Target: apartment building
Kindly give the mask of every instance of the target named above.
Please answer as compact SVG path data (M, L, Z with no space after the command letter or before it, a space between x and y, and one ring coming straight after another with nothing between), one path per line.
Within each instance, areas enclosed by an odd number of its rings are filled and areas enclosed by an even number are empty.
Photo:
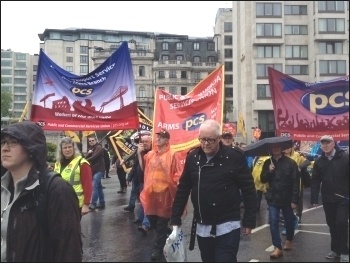
M268 81L267 68L272 67L297 79L309 82L323 81L349 75L349 1L233 1L232 11L233 59L233 111L234 121L238 120L238 115L241 111L246 123L247 138L240 138L241 141L249 142L254 140L251 131L251 127L260 127L262 134L261 138L275 136L275 126L273 109Z
M9 49L5 50L1 49L1 79L2 77L1 90L3 92L8 92L12 94L12 105L9 116L1 116L2 123L14 122L18 121L22 117L26 118L28 117L26 112L24 112L24 116L21 115L26 107L27 102L31 100L33 85L35 79L33 79L33 71L36 70L35 57L27 53L15 52Z
M155 88L161 88L173 94L185 94L191 90L198 82L219 66L217 53L215 49L213 38L191 38L187 35L157 34L153 32L115 31L110 30L88 29L70 28L61 30L53 29L46 29L39 37L42 42L40 46L49 57L57 64L64 69L78 75L84 75L92 71L107 59L119 46L123 41L127 41L131 56L135 81L136 94L139 107L151 120L153 118L154 98Z

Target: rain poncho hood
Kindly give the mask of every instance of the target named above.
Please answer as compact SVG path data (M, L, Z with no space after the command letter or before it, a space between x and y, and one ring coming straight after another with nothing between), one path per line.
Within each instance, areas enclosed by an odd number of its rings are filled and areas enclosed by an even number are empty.
M44 132L40 126L33 122L29 121L22 121L24 122L19 122L11 125L1 130L1 139L8 135L13 137L17 139L20 143L32 156L35 161L35 165L38 171L42 171L46 169L47 163L47 151L46 138Z

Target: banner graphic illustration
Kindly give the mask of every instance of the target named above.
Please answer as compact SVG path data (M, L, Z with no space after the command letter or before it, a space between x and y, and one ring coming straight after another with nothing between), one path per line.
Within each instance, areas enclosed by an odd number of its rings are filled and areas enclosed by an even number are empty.
M61 68L56 64L40 49L37 78L32 101L31 120L38 123L45 130L97 131L104 130L135 129L139 126L138 120L136 96L134 84L134 78L129 50L127 42L123 42L119 48L104 62L100 66L90 73L84 76L77 76Z
M349 141L349 77L347 76L327 81L311 83L300 81L282 73L270 67L268 70L269 79L269 83L274 111L277 136L288 136L295 140L308 141L318 141L323 134L331 135L337 141Z

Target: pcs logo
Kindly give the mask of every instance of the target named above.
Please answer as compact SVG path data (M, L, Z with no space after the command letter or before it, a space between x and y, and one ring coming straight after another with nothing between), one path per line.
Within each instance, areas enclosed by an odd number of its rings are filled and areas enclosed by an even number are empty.
M81 97L85 97L92 94L93 92L93 88L91 87L84 88L76 87L71 87L70 91L76 96Z
M182 126L183 130L188 131L190 131L198 129L200 126L207 118L206 114L202 113L198 113L200 114L193 115L183 122Z
M333 88L329 90L320 90L311 92L304 95L301 99L301 103L306 109L315 114L328 115L335 115L344 113L349 111L349 90L344 89L344 86L333 87Z
M41 121L37 121L36 124L41 127L44 127L46 124L47 123L43 120L39 120Z

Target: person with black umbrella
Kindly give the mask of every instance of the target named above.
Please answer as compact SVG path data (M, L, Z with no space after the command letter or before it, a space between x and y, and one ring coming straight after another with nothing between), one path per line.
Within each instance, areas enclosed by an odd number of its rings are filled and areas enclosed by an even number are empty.
M292 243L294 236L294 219L295 217L293 211L297 206L298 202L300 188L299 187L299 180L298 167L296 161L282 154L283 148L281 143L269 144L269 150L271 158L266 160L264 163L261 174L261 183L269 183L266 195L269 211L269 219L270 229L274 250L270 255L271 258L278 258L283 256L283 250L292 250ZM282 242L280 234L279 219L280 211L282 211L286 227L286 241L282 249Z

